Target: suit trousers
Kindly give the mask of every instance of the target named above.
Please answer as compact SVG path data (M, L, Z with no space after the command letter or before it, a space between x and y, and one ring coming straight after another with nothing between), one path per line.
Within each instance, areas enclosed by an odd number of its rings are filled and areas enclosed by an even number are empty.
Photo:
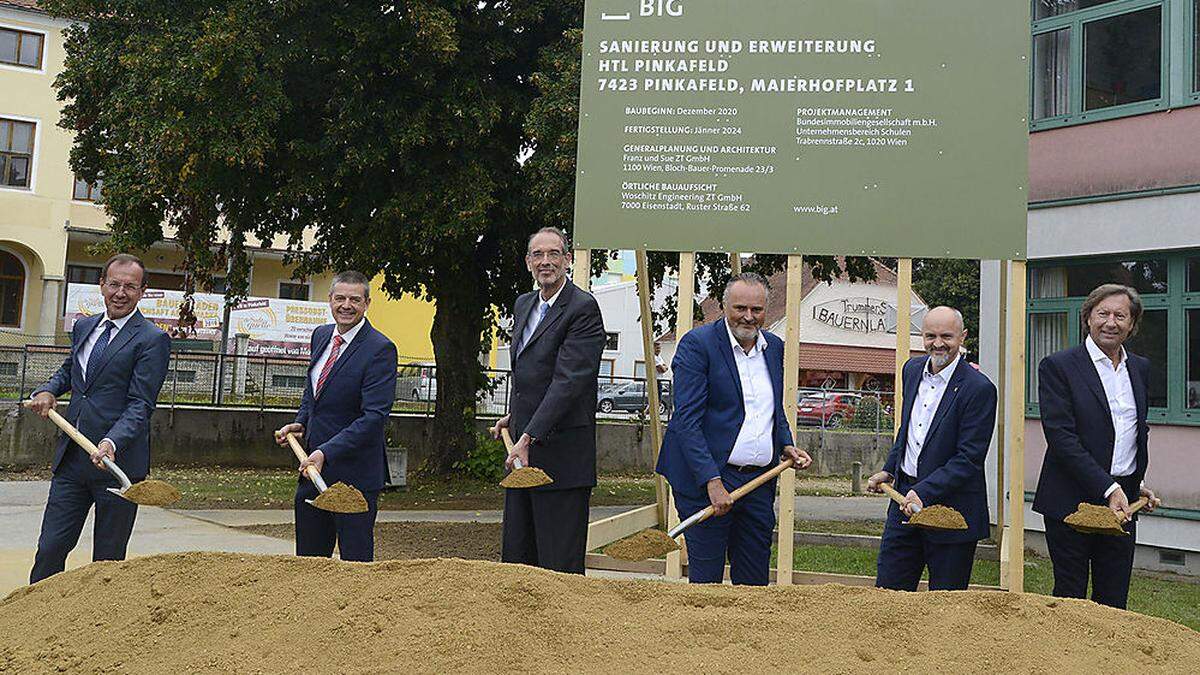
M374 542L373 531L376 519L379 491L363 492L368 508L367 512L354 514L335 514L315 507L304 500L316 498L319 494L315 485L305 477L300 479L294 502L296 542L296 552L297 556L331 557L336 543L341 559L345 561L371 562L374 558Z
M776 480L772 480L739 498L728 513L720 517L712 517L687 529L684 533L687 546L689 583L721 583L724 577L726 559L729 563L732 584L764 586L768 584L771 546L776 519L774 508ZM710 505L707 493L701 496L687 495L675 490L676 508L681 518L686 518ZM759 471L741 472L726 464L722 471L721 477L727 490L731 492L761 474L767 467Z
M585 572L586 543L591 487L551 490L521 489L506 489L503 517L501 557L502 562L525 564L562 572L581 574Z
M977 541L947 543L934 541L931 533L902 523L906 519L896 503L889 500L888 515L877 558L876 587L916 592L923 572L929 567L929 590L965 590L970 582ZM902 474L897 479L897 491L905 495L916 481Z
M1092 601L1122 609L1126 605L1136 543L1136 520L1124 526L1130 536L1124 537L1079 533L1062 521L1046 517L1044 521L1046 542L1054 573L1053 596L1085 599L1090 575L1092 586ZM1131 501L1137 497L1139 485L1130 477L1113 478Z
M90 509L95 504L95 517L93 535L93 561L108 560L124 560L137 512L137 505L108 491L108 487L120 487L119 481L109 473L94 466L83 449L71 441L66 449L63 459L52 478L30 579L31 584L64 570L67 556L77 544Z

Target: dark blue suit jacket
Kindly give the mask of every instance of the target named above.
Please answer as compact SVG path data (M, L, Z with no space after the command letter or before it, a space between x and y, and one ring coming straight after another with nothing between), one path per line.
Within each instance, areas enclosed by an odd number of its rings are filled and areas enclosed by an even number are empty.
M396 386L397 352L395 345L365 320L356 337L343 350L332 368L319 397L314 397L311 377L316 363L329 343L336 326L332 323L314 329L311 341L311 358L303 396L295 421L305 426L304 436L310 452L320 449L326 458L321 475L329 485L341 480L365 492L383 489L386 473L386 425L395 398Z
M743 394L725 320L723 316L713 323L699 327L685 334L679 343L672 361L673 374L674 411L663 440L656 471L667 479L675 491L698 498L707 494L706 483L726 465L745 417ZM794 443L783 407L783 340L764 330L768 346L764 354L774 393L774 460L778 462L783 447Z
M1080 502L1107 504L1104 493L1115 480L1110 474L1115 434L1106 395L1101 381L1085 345L1080 345L1048 355L1040 362L1038 391L1042 428L1048 443L1032 509L1047 517L1060 520L1075 511ZM1147 402L1150 360L1126 351L1129 374L1137 409L1136 461L1134 474L1121 480L1131 502L1138 496L1128 492L1141 483L1148 465L1148 445Z
M116 446L116 462L135 483L148 475L150 463L149 437L150 419L167 372L170 355L170 337L136 309L123 328L113 336L102 358L85 383L77 353L106 314L100 313L77 321L73 327L71 353L48 382L33 393L45 391L59 397L68 392L73 393L64 417L95 444L108 437ZM52 469L57 470L68 448L74 445L64 433L60 435Z
M915 491L925 505L943 504L961 512L968 526L966 531L930 531L926 533L931 540L942 543L977 541L989 536L988 504L984 464L995 426L997 391L992 382L964 359L959 360L933 418L917 463L917 482L908 488ZM903 368L903 402L902 423L884 467L885 471L897 477L905 454L911 414L928 356L910 358ZM898 506L892 501L890 517L898 517Z

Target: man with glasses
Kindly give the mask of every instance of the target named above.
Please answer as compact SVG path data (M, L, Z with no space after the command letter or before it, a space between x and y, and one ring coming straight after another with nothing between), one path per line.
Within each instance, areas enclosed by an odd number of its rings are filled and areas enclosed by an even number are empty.
M303 438L308 447L308 459L302 464L294 503L297 556L331 557L336 543L342 560L373 562L374 545L373 530L376 519L378 496L386 480L386 425L396 395L397 347L385 336L372 327L366 316L370 303L368 278L358 271L345 271L334 276L329 295L330 309L336 323L316 327L312 335L309 374L295 421L275 431L276 442L286 447L288 432ZM306 502L318 496L317 487L303 475L306 468L313 465L328 485L341 481L361 491L369 506L365 513L336 514L319 509Z
M1079 319L1087 336L1083 344L1046 356L1038 366L1038 391L1042 429L1048 443L1032 508L1044 516L1046 541L1053 568L1055 597L1085 598L1091 572L1092 601L1120 608L1126 607L1136 540L1136 517L1130 513L1130 495L1148 498L1147 513L1161 502L1142 482L1148 465L1147 407L1150 360L1125 350L1124 343L1136 333L1144 309L1139 295L1135 289L1117 284L1105 284L1095 288L1083 302ZM1128 537L1078 533L1063 522L1083 502L1108 506L1124 522Z
M505 465L512 469L517 458L525 466L542 468L554 483L538 488L507 489L505 498L501 560L572 573L584 574L590 493L596 482L595 405L600 361L605 342L605 331L599 307L593 296L572 284L565 274L572 261L565 234L556 228L542 228L528 242L526 264L538 288L517 298L510 351L513 386L509 413L490 429L495 438L507 426L516 440Z
M95 442L100 453L92 457L65 434L60 434L52 467L53 475L30 579L31 584L62 571L69 552L76 546L90 508L95 505L93 560L124 560L138 506L106 490L111 487L120 487L118 480L103 468L102 456L117 463L134 483L144 479L150 470L149 421L167 372L171 338L136 309L145 289L146 274L143 262L133 255L117 254L105 263L99 283L106 311L77 321L73 327L71 353L47 383L34 392L31 409L46 418L60 396L71 391L71 401L64 415L82 434Z

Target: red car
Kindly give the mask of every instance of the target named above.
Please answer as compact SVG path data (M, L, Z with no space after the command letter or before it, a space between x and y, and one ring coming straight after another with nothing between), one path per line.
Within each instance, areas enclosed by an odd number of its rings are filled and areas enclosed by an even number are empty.
M858 394L849 393L819 392L806 394L798 403L797 416L797 423L801 425L822 426L829 428L835 428L853 418L854 412L862 397Z

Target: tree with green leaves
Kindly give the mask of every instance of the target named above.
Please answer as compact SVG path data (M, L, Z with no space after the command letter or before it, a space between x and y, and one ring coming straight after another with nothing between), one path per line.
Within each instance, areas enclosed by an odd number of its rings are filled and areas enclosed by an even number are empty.
M414 0L374 3L297 0L45 0L45 10L80 22L66 31L67 63L56 84L64 104L61 125L75 133L71 167L85 180L103 177L112 230L111 248L141 250L170 235L185 251L188 292L227 269L231 298L246 294L249 264L245 247L284 238L300 275L351 267L382 278L386 293L410 294L437 302L431 337L439 372L430 468L446 472L476 444L473 423L476 392L484 381L477 356L490 345L495 307L506 308L531 282L522 262L526 238L540 223L532 216L520 156L532 147L523 125L536 95L531 78L538 55L580 21L580 3L549 1Z

